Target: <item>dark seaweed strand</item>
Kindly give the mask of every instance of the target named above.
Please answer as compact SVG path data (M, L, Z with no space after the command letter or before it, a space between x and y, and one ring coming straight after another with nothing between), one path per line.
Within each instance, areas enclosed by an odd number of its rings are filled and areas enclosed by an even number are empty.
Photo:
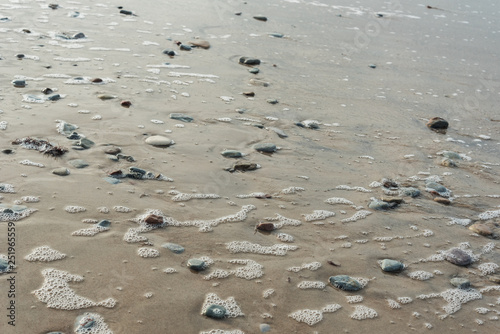
M60 146L55 146L51 144L47 141L28 137L14 140L11 144L30 146L34 148L26 147L29 149L35 149L44 154L45 155L49 155L53 157L59 157L69 151L65 148Z

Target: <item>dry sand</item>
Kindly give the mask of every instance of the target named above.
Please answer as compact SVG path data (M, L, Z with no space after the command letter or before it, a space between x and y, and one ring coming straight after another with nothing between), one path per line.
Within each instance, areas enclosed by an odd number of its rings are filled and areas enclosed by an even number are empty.
M259 324L270 324L270 333L396 333L436 331L494 333L498 328L500 288L477 268L484 263L500 264L497 240L475 235L463 225L450 225L451 217L478 221L480 212L499 209L499 130L498 5L494 2L440 1L428 9L425 4L337 1L182 1L60 2L58 9L48 9L49 1L9 0L0 5L0 36L0 120L7 128L0 131L0 149L15 149L15 154L1 154L0 183L13 185L16 193L0 193L5 208L19 202L37 212L15 223L16 291L15 328L8 324L8 272L0 280L0 333L73 332L76 317L88 311L101 315L113 333L198 333L215 329L260 333ZM206 234L193 227L168 226L142 234L161 255L155 258L142 258L136 253L143 243L126 243L123 236L148 209L157 209L177 221L208 220L236 213L245 205L256 206L243 221L222 223ZM117 306L69 310L51 309L33 293L43 285L42 269L55 268L85 278L68 286L77 294L97 302L113 297ZM384 196L383 189L369 185L386 177L417 188L423 193L388 212L368 209L370 198ZM442 320L447 302L441 297L423 300L416 297L453 289L449 281L453 276L468 277L481 298L462 305L462 309ZM245 316L216 320L200 315L205 298L211 292L223 299L233 296ZM323 289L298 289L301 281L327 281L330 276L343 274L371 280L361 291L352 294L327 286ZM426 262L418 261L460 245L478 255L486 244L493 246L468 267L459 267L446 261ZM250 259L263 266L263 277L248 280L237 277L203 280L217 269L232 270L242 266L226 262L232 259ZM228 252L226 242L247 241L265 246L281 244L299 247L283 256ZM116 186L104 181L108 173L133 166L160 173L174 181L122 179ZM10 143L24 137L40 138L70 150L57 160ZM72 142L56 131L56 119L79 125L76 131L96 143L88 150L71 150ZM452 204L447 206L434 202L422 179L437 174L452 193ZM343 306L339 311L323 314L323 320L312 327L288 316L302 309L320 310L331 303ZM260 169L244 173L223 171L235 161L219 154L227 148L245 152L244 160L262 165ZM286 226L271 233L255 233L255 224L277 214L303 222L300 226ZM54 262L30 262L24 259L34 248L46 245L67 255ZM83 219L110 220L111 229L91 237L73 236L71 232L90 227ZM438 152L448 149L471 158L458 161L458 168L441 167ZM174 202L169 192L174 189L183 193L213 193L222 198ZM37 104L23 101L23 95L39 95L48 86L64 98ZM397 275L382 272L377 261L386 258L400 260L409 267ZM433 116L443 117L451 123L446 135L433 132L424 125ZM202 273L191 272L186 266L188 259L206 256L215 261ZM137 161L110 161L102 151L114 144ZM174 146L159 149L143 142L150 135L164 135L176 141ZM360 321L350 318L357 304L376 310L377 317ZM181 51L174 41L186 43L197 39L209 41L212 48ZM237 61L241 55L261 59L260 73L255 75ZM335 217L307 223L303 216L316 210L335 211ZM258 154L252 146L266 141L282 148L272 155ZM64 82L75 77L110 79L108 83L71 85ZM7 221L0 222L0 254L7 255ZM393 310L386 300L409 296L413 301ZM358 206L328 205L324 200L334 197L346 198ZM314 262L323 264L318 270L287 271L291 267ZM195 122L185 123L168 118L173 111L189 114ZM186 252L177 255L160 246L166 242L181 244ZM426 281L411 279L407 274L421 270L435 275ZM359 210L373 212L363 220L341 223ZM296 121L318 120L318 130L296 127ZM84 159L90 166L78 170L67 163L73 159ZM57 35L84 32L85 39L65 40ZM279 232L294 236L294 243L283 243L275 238ZM236 197L257 192L275 195L266 199ZM70 168L70 175L62 177L51 173L57 166ZM248 84L253 77L271 83L267 88ZM176 77L171 72L209 74L217 77L182 76ZM337 190L339 185L364 188L372 192ZM87 208L83 213L68 213L65 208L71 205ZM25 88L15 88L10 81L27 77ZM363 302L351 305L345 296L362 295ZM280 139L269 127L281 128L289 137ZM279 193L290 186L305 189L294 194ZM19 164L25 159L43 164L44 168ZM24 196L39 196L39 202L23 203ZM173 58L161 53L166 47L178 53ZM136 16L120 14L117 5L133 12ZM96 96L107 93L117 98L103 101ZM165 62L189 68L157 67ZM267 23L252 18L255 14L267 16ZM122 100L132 101L129 109L119 106ZM131 212L116 212L115 206L128 207ZM243 96L241 92L254 91L254 99ZM271 297L263 298L266 289L275 289ZM269 37L270 32L284 34L283 38ZM164 268L173 268L178 272L167 275ZM266 99L278 99L278 104L268 104ZM109 214L97 211L101 207L109 208ZM263 130L250 123L263 123Z

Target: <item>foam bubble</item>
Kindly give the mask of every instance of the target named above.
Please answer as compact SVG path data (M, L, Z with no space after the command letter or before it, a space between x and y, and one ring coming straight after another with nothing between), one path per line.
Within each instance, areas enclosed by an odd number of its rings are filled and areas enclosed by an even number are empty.
M232 318L240 316L244 316L240 308L235 301L234 297L230 297L225 300L223 300L214 293L207 294L204 302L202 308L201 314L205 314L207 309L211 305L217 305L222 306L226 309L226 313L225 317Z
M349 316L353 319L358 320L372 319L378 316L377 312L373 309L370 308L363 305L357 305L356 304L354 312Z
M304 218L307 222L319 220L323 220L327 218L335 216L335 213L330 211L324 210L314 210L312 214L303 214Z
M249 253L283 256L286 255L289 250L293 251L299 248L297 246L282 244L276 244L272 246L263 246L255 243L251 243L247 241L233 241L226 244L226 248L232 253L242 253L240 252Z
M36 261L49 262L62 259L66 257L66 254L64 254L47 246L41 246L36 248L33 251L25 257L26 260L31 262Z

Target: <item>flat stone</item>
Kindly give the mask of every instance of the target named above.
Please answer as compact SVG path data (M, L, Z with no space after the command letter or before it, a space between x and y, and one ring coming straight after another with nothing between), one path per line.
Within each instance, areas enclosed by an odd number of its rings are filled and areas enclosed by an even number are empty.
M14 87L18 88L22 88L26 86L26 81L24 80L13 80L12 83L14 86Z
M266 102L270 104L277 104L280 102L276 99L267 99Z
M188 260L187 265L188 268L196 271L200 271L204 270L206 265L205 262L199 259L198 259L193 258Z
M112 155L108 154L106 156L108 159L116 162L120 160L119 159L116 155Z
M210 44L208 41L202 40L193 40L195 41L191 41L188 43L196 47L200 47L204 49L209 49L211 45Z
M449 199L441 197L435 197L433 200L438 203L445 205L450 205L451 203L451 201Z
M251 66L258 65L262 62L258 59L249 57L240 57L239 59L239 63L242 64Z
M55 94L50 96L46 99L52 101L57 101L61 99L61 95L59 94Z
M60 167L53 170L52 171L53 174L61 176L66 176L70 174L70 170L64 167Z
M174 253L176 254L180 254L184 252L185 250L185 248L180 245L173 243L165 243L161 245L161 246L168 249Z
M472 263L472 259L471 256L464 251L458 248L453 248L446 253L445 259L449 262L456 265L461 266L466 266Z
M240 152L235 150L223 150L225 151L221 152L221 155L227 158L240 158L244 155Z
M88 149L95 145L96 144L92 141L86 138L81 138L76 145L83 147L84 149Z
M215 319L221 319L225 317L227 312L226 308L220 305L212 304L206 309L205 314L208 317Z
M103 152L107 154L116 155L121 152L121 148L116 146L109 146L104 149Z
M277 148L275 144L269 143L259 143L254 145L254 149L259 152L269 153L273 153L276 152Z
M248 71L253 74L258 74L260 71L260 69L256 67L249 69Z
M270 130L274 132L281 138L287 138L288 136L284 131L278 128L274 127L269 127L269 131Z
M155 135L156 136L151 136L146 139L145 142L150 145L155 146L160 146L167 147L172 145L173 143L173 141L172 140L168 138L163 136Z
M102 220L98 222L97 225L101 227L109 227L111 224L112 223L108 220Z
M491 275L488 277L489 281L499 284L500 284L500 276L498 275Z
M171 113L170 116L171 119L174 119L179 120L185 122L192 122L193 120L193 118L185 114L179 113Z
M253 16L253 18L260 21L265 21L263 22L267 21L267 17L259 15L257 16Z
M437 183L433 182L428 182L427 184L426 182L426 187L434 190L438 192L439 193L444 193L448 192L448 189L445 187Z
M483 236L490 236L493 234L493 230L488 226L484 224L480 223L476 223L472 225L467 228L472 231L474 231L473 232Z
M180 50L187 51L191 51L192 49L192 47L188 45L182 44L180 45L179 46Z
M144 219L145 222L149 224L156 225L163 224L164 221L162 216L151 214Z
M85 34L81 32L79 32L71 36L72 39L81 39L86 38Z
M383 196L382 195L381 200L385 202L390 203L400 204L404 202L405 201L401 198L399 197L395 197Z
M450 279L450 283L454 286L461 289L466 289L470 288L471 283L469 279L457 277Z
M264 323L259 325L259 330L260 328L261 333L266 333L270 331L271 330L271 326L268 324L264 324Z
M267 87L271 84L270 83L266 81L261 79L256 79L250 79L250 84L257 86Z
M404 264L398 261L389 259L385 259L381 261L380 265L382 270L386 272L398 272L404 269Z
M105 177L102 179L111 184L117 184L122 182L118 179L111 177Z
M84 168L89 166L89 165L85 160L79 159L76 159L68 161L69 164L76 168Z
M408 196L414 198L420 196L421 193L419 189L412 187L404 187L400 188L400 195L403 196Z
M279 38L283 38L284 36L284 34L278 33L270 33L269 35L270 37Z
M336 275L338 276L333 276L329 277L329 280L330 284L336 288L347 291L357 291L361 289L362 287L360 283L356 280L347 275Z
M101 94L97 95L98 98L102 100L107 100L114 99L117 97L107 94Z

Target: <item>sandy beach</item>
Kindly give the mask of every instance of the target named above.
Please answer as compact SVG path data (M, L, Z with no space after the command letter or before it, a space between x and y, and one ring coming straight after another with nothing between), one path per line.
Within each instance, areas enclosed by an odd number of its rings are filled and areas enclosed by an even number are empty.
M500 307L500 112L498 4L493 1L441 1L431 3L286 0L264 1L182 1L122 2L6 0L0 6L0 323L0 333L159 333L192 334L312 333L495 333L499 328ZM429 120L439 116L446 128L433 129ZM350 286L335 282L348 279Z

